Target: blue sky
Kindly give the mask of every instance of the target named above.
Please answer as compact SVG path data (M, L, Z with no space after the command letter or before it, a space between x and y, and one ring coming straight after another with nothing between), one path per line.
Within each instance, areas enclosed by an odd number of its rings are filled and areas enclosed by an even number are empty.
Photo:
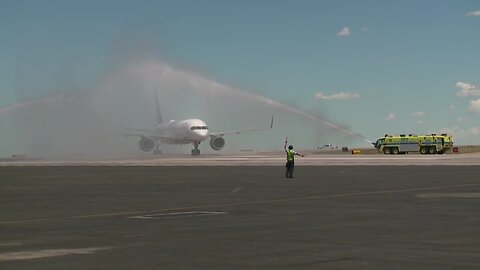
M480 1L382 1L322 1L316 0L206 1L14 1L0 0L0 108L10 106L18 102L58 93L88 89L112 63L112 48L120 43L145 46L145 50L160 56L179 68L187 67L217 81L261 94L304 110L318 113L367 137L374 139L386 133L406 133L445 132L454 133L460 143L480 144Z

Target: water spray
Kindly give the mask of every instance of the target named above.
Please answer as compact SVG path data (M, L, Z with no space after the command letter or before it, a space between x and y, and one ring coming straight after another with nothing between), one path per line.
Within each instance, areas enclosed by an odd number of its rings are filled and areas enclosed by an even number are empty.
M0 108L0 116L13 112L20 109L25 109L35 105L42 104L52 104L52 103L64 100L69 100L74 96L70 97L67 97L67 96L63 94L58 94L60 95L49 96L27 101L19 102L13 104L2 108Z
M229 94L243 98L247 100L256 101L279 110L303 117L323 124L330 127L335 130L356 138L358 138L370 144L373 143L362 135L341 127L331 122L320 116L312 114L296 108L257 94L241 90L189 72L176 69L165 63L151 62L145 63L129 66L127 72L135 76L140 76L151 81L152 84L159 83L162 78L175 78L187 82L191 89L198 92L207 89L213 94Z
M192 102L195 97L203 97L214 102L220 101L225 102L227 110L229 102L243 108L237 101L243 101L261 109L272 109L311 121L310 126L315 123L327 126L329 130L337 131L354 138L360 139L370 144L371 142L359 134L335 124L318 115L312 114L261 95L241 90L218 82L192 72L176 69L165 63L149 61L142 61L128 64L107 74L102 81L101 85L82 94L58 94L27 101L20 102L0 108L0 117L9 114L35 109L39 109L40 113L32 110L30 115L18 114L20 121L11 120L20 127L26 127L29 132L23 132L23 143L14 147L27 152L43 156L64 154L110 156L114 155L121 156L134 154L135 145L131 146L122 143L122 138L107 135L116 127L132 123L131 127L149 128L141 125L149 123L147 110L134 110L151 100L152 90L158 88L165 99L167 114L169 105L173 114L184 107L188 110L188 102ZM12 128L10 136L15 137L15 132ZM136 100L130 98L144 97ZM199 113L195 109L192 113Z

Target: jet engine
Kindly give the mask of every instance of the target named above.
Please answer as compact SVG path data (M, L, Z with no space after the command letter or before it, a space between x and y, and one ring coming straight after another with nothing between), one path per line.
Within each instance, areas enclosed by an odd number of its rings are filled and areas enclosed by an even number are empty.
M139 143L140 148L142 151L149 152L153 151L155 147L155 143L154 139L153 139L149 137L142 137Z
M212 149L217 150L221 150L225 145L225 140L221 137L212 137L209 142Z

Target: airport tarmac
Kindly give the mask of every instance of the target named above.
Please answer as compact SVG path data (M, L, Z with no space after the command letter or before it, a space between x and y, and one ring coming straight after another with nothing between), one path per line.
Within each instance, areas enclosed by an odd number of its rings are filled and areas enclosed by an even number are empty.
M143 158L135 158L75 160L63 159L65 160L6 160L0 161L0 166L278 166L285 163L285 153L279 152L274 153L225 154L219 154L215 155L209 154L198 156L168 154L155 156L146 156ZM401 155L385 155L381 154L369 155L329 154L308 153L304 158L296 157L296 165L323 166L344 166L359 165L366 166L371 165L375 166L382 165L468 165L480 165L480 153L464 154L424 155L415 154Z
M188 167L168 166L21 166L0 167L0 269L9 269L370 269L477 269L480 264L480 236L478 229L480 222L480 166L298 166L293 180L283 178L283 166L194 166Z

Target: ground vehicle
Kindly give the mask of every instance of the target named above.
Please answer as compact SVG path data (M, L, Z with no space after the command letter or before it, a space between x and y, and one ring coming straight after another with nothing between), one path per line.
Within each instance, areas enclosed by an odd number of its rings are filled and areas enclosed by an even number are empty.
M327 144L317 147L318 150L328 149L332 150L334 149L338 149L338 146L331 144Z
M374 144L375 148L377 148L380 153L389 154L405 154L411 152L420 152L420 154L443 154L453 146L453 139L451 135L443 134L439 135L435 134L425 135L415 135L411 134L407 135L394 135L394 136L386 134L384 137L378 139Z

